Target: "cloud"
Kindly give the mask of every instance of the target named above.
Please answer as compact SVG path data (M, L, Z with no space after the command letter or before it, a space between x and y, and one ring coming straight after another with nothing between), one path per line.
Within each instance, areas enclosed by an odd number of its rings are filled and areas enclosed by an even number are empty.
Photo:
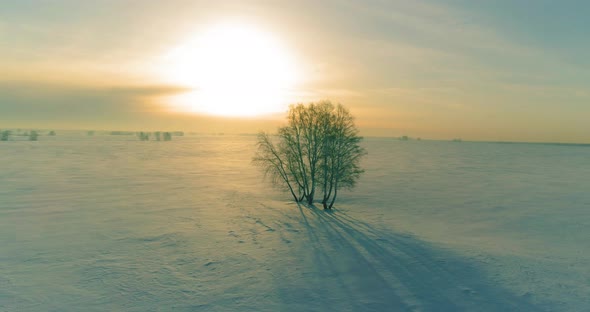
M0 120L5 122L27 120L47 120L68 122L89 120L96 121L105 121L131 118L135 115L159 109L148 101L153 97L178 93L188 91L184 88L165 85L121 86L99 87L89 87L85 86L53 84L30 82L5 82L0 82Z

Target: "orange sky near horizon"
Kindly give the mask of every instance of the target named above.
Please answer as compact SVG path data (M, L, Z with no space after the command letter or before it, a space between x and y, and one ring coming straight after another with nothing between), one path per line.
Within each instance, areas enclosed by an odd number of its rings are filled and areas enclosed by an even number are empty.
M586 119L590 114L590 66L587 61L590 46L584 43L590 27L583 14L590 6L571 8L549 3L551 10L532 8L509 2L500 2L495 6L458 1L395 1L384 3L357 1L296 2L232 1L213 3L206 1L114 1L86 2L61 0L44 3L25 0L5 3L0 14L0 69L0 127L79 129L181 130L202 132L251 133L261 130L269 131L282 123L288 104L328 99L351 108L363 136L407 136L437 139L462 138L468 140L574 142L590 143L590 127ZM528 13L528 20L516 20L506 15L507 11ZM548 26L547 19L557 22Z

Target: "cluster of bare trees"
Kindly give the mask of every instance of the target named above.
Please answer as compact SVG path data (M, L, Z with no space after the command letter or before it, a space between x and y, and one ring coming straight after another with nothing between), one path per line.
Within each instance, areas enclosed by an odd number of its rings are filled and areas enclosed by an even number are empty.
M0 131L0 141L8 141L10 136L13 133L9 130L2 130L4 131Z
M172 134L169 132L162 132L158 131L153 133L154 137L154 140L159 141L171 141L172 139ZM151 133L147 132L138 132L137 135L140 141L149 141L150 139Z
M32 130L29 132L26 131L22 134L20 128L17 132L18 137L19 136L27 136L29 141L37 141L39 136L39 132L35 130ZM0 131L0 141L9 141L11 135L13 135L13 132L9 130L2 130L4 131ZM53 133L48 135L55 135L55 134L54 130Z
M295 201L300 202L304 201L312 205L316 196L316 189L321 191L321 201L324 209L332 209L340 188L352 188L363 171L360 167L360 160L367 153L359 144L362 140L354 123L354 119L346 108L339 104L335 105L328 101L307 104L300 104L290 107L288 115L288 125L280 128L276 137L263 132L258 135L258 150L253 160L256 165L260 166L272 181L288 189Z

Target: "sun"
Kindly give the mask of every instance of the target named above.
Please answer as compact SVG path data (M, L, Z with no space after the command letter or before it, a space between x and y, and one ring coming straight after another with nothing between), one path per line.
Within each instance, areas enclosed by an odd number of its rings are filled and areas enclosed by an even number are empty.
M165 76L168 81L192 88L192 92L179 95L169 99L172 109L187 112L203 113L212 115L244 117L270 114L284 111L289 102L289 94L298 80L295 63L288 50L271 34L245 24L225 23L212 26L172 50L166 57Z

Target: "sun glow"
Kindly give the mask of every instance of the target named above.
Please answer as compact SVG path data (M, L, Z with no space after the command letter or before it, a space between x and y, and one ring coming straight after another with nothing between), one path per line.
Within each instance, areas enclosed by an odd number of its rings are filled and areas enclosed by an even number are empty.
M169 100L174 110L225 116L256 116L284 111L290 100L289 95L297 81L296 66L288 51L274 38L269 34L248 26L239 24L224 24L215 26L187 41L170 52L166 57L165 76L168 81L192 88L192 92L175 96Z

